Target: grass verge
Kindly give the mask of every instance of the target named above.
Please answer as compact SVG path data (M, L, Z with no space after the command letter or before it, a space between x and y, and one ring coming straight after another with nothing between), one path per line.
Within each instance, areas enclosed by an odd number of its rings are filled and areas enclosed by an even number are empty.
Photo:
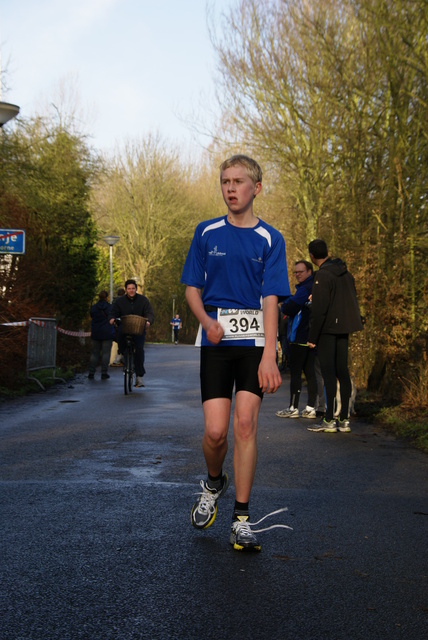
M370 393L366 391L360 391L357 396L355 407L358 418L375 423L392 432L398 437L405 439L413 446L427 453L428 453L428 408L417 403L410 404L407 397L401 404L385 407L380 394Z
M24 374L18 373L11 388L0 387L0 399L4 400L13 398L22 397L35 392L42 392L41 387L34 380L28 379ZM61 382L56 378L61 378L67 381L72 379L75 375L75 372L71 369L64 370L64 369L57 368L55 372L55 377L54 379L52 369L45 369L34 372L32 372L32 376L41 382L42 385L47 389Z
M428 411L423 411L417 412L405 408L401 405L393 407L385 408L380 410L376 417L375 421L385 427L392 430L394 434L409 441L412 445L428 454Z

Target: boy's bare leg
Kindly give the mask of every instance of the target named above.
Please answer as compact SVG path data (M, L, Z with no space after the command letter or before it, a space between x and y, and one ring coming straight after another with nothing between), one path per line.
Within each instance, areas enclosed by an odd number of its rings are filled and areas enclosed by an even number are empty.
M216 398L208 400L203 403L203 407L205 422L205 429L202 443L202 447L208 471L211 476L216 477L221 473L223 464L228 448L228 444L227 437L229 426L231 406L231 401L226 398Z
M261 398L254 394L246 391L239 391L236 395L234 417L233 421L234 437L234 458L233 462L235 486L236 500L242 503L247 503L249 500L256 469L257 457L257 428L258 416L261 404Z
M204 401L203 406L205 421L205 429L202 444L203 451L206 462L208 473L211 477L206 481L201 480L202 491L191 512L191 522L195 528L204 529L210 526L214 522L217 511L217 500L224 495L229 485L228 475L222 472L222 467L227 451L228 446L227 437L230 418L231 401L225 397Z

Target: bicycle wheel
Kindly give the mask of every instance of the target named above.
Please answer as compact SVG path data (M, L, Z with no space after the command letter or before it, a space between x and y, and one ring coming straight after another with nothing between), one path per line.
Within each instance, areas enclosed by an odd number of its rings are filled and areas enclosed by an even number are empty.
M130 383L132 375L132 355L129 348L127 348L124 357L124 366L123 370L124 376L124 392L126 396L128 394L131 383Z
M128 392L131 393L134 380L134 357L133 348L132 346L129 350L129 361L128 382Z

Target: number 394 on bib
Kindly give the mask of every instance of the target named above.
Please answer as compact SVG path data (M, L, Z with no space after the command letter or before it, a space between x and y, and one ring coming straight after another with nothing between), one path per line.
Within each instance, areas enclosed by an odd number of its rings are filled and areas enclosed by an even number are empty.
M263 311L255 309L226 309L218 308L217 318L224 331L223 340L249 339L264 338Z

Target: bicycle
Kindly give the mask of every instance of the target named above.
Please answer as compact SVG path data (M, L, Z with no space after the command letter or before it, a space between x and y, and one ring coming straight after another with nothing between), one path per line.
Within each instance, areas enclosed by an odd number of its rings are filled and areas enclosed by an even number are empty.
M122 332L126 341L126 347L124 355L124 364L123 368L124 378L124 391L125 395L132 393L132 389L135 384L135 346L134 335L142 335L144 332L147 319L141 316L131 315L116 319L116 324L122 328Z

